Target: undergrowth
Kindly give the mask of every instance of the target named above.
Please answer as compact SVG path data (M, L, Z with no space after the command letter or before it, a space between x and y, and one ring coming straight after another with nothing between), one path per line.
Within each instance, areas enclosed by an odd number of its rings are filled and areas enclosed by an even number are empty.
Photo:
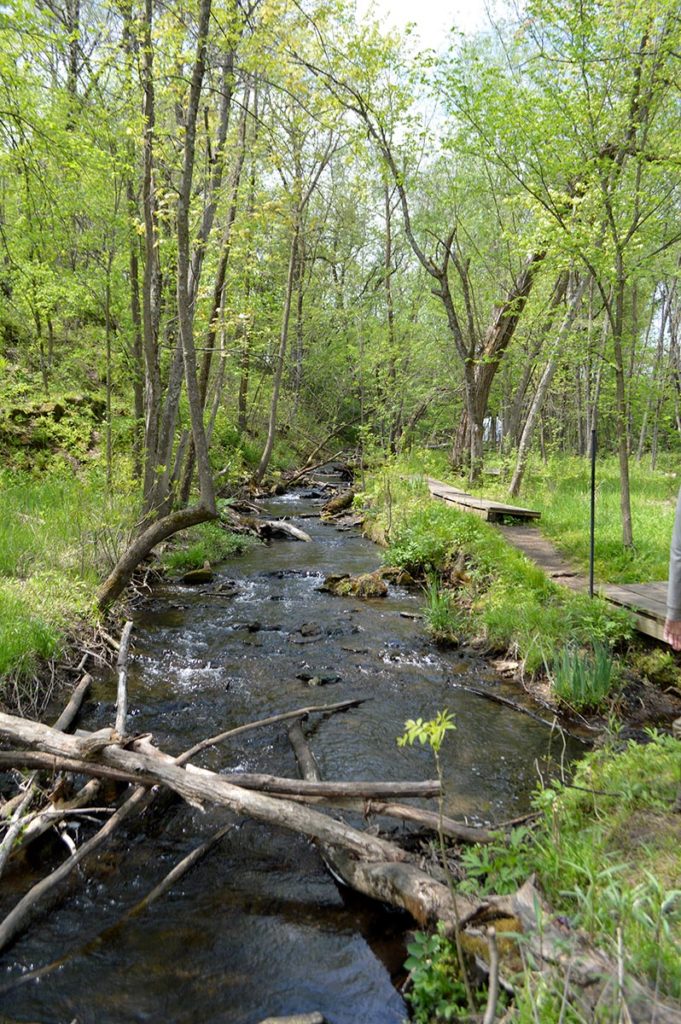
M664 998L681 999L681 857L681 815L674 809L681 782L681 744L675 738L650 730L645 744L618 741L616 734L577 764L572 780L554 781L537 789L533 803L539 818L533 825L514 829L508 836L499 832L493 844L467 847L459 857L464 877L458 888L465 893L502 895L514 892L532 875L554 914L565 920L566 945L582 931L593 948L605 951L627 976L639 979ZM451 944L442 934L418 934L409 947L410 997L417 1020L432 1023L458 1019L461 997ZM514 979L514 1021L518 1024L591 1024L566 998L564 979L540 973L526 959L523 973ZM603 1005L601 1020L610 1024L624 1019L620 1004L612 1012Z
M104 474L94 469L75 475L71 465L54 463L49 473L42 478L26 473L5 471L0 474L0 499L4 513L0 521L0 701L31 704L36 671L41 660L58 656L68 637L83 621L94 622L96 588L103 575L110 570L129 539L134 520L129 481L116 480L117 498L111 501Z

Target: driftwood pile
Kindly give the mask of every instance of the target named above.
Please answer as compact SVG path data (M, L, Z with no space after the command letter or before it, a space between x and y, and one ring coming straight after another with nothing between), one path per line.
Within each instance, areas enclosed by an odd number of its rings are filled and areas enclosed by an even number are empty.
M30 769L30 775L21 777L21 791L0 807L4 836L0 845L0 871L38 836L74 815L105 815L105 823L77 849L72 842L69 856L21 898L0 924L0 952L6 949L37 915L64 880L127 819L144 808L163 790L171 791L195 807L221 806L230 809L237 819L245 816L305 835L316 844L328 868L339 881L371 897L407 910L419 925L429 928L441 921L452 934L457 929L465 952L491 973L490 1002L485 1019L493 1020L499 971L495 930L522 933L522 957L538 972L560 971L568 980L566 990L587 1020L604 1001L621 1000L634 1024L654 1019L660 1024L681 1024L681 1013L657 999L654 993L622 973L617 964L592 949L565 924L553 918L530 881L512 896L479 899L452 892L441 872L429 873L418 858L391 841L352 826L324 812L331 807L396 818L442 832L458 843L491 841L490 833L399 801L408 797L438 797L439 782L323 782L303 731L303 723L310 715L350 712L361 700L297 708L211 736L174 757L155 746L151 735L127 734L127 664L132 625L128 623L123 631L118 659L117 713L114 728L69 734L91 679L84 674L62 716L51 726L0 713L0 739L6 749L0 751L0 771ZM240 733L286 721L290 722L289 735L303 778L285 779L267 775L216 774L191 763L202 751ZM228 824L179 863L125 918L138 913L164 893L232 828ZM70 954L7 982L5 989L42 976L69 960ZM104 780L127 784L115 807L105 804ZM85 780L67 800L62 797L65 778ZM511 988L510 976L500 981Z

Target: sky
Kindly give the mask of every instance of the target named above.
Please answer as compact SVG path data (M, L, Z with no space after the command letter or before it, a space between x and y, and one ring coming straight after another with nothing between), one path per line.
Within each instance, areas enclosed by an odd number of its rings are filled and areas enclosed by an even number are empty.
M386 27L397 27L402 28L409 22L415 22L421 46L440 49L443 44L450 29L454 26L467 34L488 27L486 12L489 0L419 0L373 0L373 5L377 18ZM361 16L369 10L372 0L357 0L357 15Z

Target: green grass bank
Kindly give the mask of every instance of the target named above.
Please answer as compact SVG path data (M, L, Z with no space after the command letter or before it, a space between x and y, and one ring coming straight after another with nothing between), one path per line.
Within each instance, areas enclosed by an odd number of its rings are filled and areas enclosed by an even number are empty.
M596 675L599 659L623 651L632 637L631 617L600 600L567 590L552 581L520 552L508 545L497 530L477 517L431 499L422 476L435 470L431 459L411 455L381 468L367 479L364 495L369 531L384 538L388 546L386 561L404 568L425 584L425 616L434 639L448 643L476 639L490 652L508 653L522 662L525 674L568 672ZM575 703L586 707L591 698L589 694L572 695Z
M462 890L479 894L513 892L531 875L554 912L622 966L622 970L667 998L681 1000L681 815L678 810L681 787L681 742L669 734L647 729L642 743L623 739L617 716L619 690L632 675L654 680L660 688L679 686L679 669L672 653L635 640L629 617L606 604L556 585L483 520L431 499L422 478L431 475L454 482L438 454L416 453L393 460L367 475L361 501L367 511L367 531L387 544L385 561L406 568L423 585L425 623L436 641L454 643L475 639L489 651L510 652L523 662L525 675L547 678L556 703L609 719L600 746L569 771L557 764L553 779L540 780L533 803L537 818L490 845L455 851ZM604 507L610 508L609 545L601 548L599 571L603 578L648 579L665 576L676 491L674 478L660 474L649 487L642 484L637 499L641 548L623 556L618 535L618 494L612 464L600 466L609 497L599 496L602 530ZM421 1024L470 1019L453 944L439 934L418 934L410 948L412 1018ZM556 484L542 477L522 495L522 503L542 509L542 526L553 539L573 530L562 549L580 561L588 551L588 519L569 505L571 493L588 510L588 471L571 460L553 466ZM513 979L516 993L506 1019L522 1024L590 1024L566 995L564 977L542 975L528 961ZM615 1000L598 1019L609 1024L626 1019L624 1007ZM487 498L505 495L498 478L482 492Z

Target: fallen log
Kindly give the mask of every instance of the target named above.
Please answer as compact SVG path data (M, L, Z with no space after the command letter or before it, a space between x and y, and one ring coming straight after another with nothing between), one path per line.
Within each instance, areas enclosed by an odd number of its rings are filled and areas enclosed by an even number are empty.
M355 491L351 489L337 495L324 504L321 509L321 518L326 520L330 519L349 508L353 503L355 495Z
M129 647L133 625L133 621L127 621L122 632L117 661L118 678L117 693L115 729L119 736L125 736L127 716L127 682Z
M311 542L312 538L304 531L283 520L265 520L257 524L256 529L259 536L266 539L282 535L298 541L307 542Z
M112 755L105 760L118 762L111 765L98 758L86 757L81 753L70 757L40 750L0 751L0 768L24 766L66 771L140 785L147 787L163 782L156 772L159 765L177 766L179 761L140 740L133 744L137 754L109 745L101 750L103 756L107 750ZM312 782L255 773L218 774L190 765L186 769L187 775L194 779L204 778L223 781L234 787L275 796L314 797L363 800L383 799L390 796L431 798L438 796L440 789L439 782L432 780L399 783L363 781L345 782ZM117 754L118 749L122 755L131 755L122 761Z
M394 845L341 824L310 808L236 785L223 776L198 768L185 769L158 756L141 754L109 744L89 757L105 767L121 770L136 778L153 781L169 788L191 803L201 805L208 803L227 807L236 813L252 817L263 822L302 833L312 839L326 840L345 847L355 855L372 860L406 860L410 856ZM81 761L84 767L90 762L82 753L89 740L56 732L47 726L0 713L0 735L13 744L21 744L59 758L63 757ZM324 791L324 783L306 784L318 793ZM300 791L305 791L305 783L295 782Z
M125 772L130 776L166 786L195 806L211 803L227 807L236 813L348 848L353 855L389 861L406 859L410 856L393 844L365 834L306 807L234 786L213 773L195 768L184 769L159 752L153 755L143 755L106 744L94 756L108 763L106 767ZM123 820L146 805L151 796L139 784L132 794L99 831L51 874L39 882L24 896L0 925L0 950L6 947L24 929L42 898L53 891L83 859L105 842ZM82 753L91 749L87 737L68 736L42 725L0 713L0 735L12 741L44 748L43 752L53 757L78 761L83 767L92 766Z

